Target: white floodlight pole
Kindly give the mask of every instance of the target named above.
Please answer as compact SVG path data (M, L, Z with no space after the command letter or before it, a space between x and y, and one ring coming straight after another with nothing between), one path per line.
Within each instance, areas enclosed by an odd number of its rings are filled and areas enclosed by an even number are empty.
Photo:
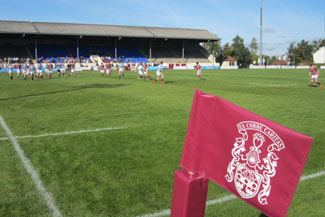
M259 51L260 65L262 65L263 64L262 59L263 59L262 50L262 43L263 45L262 40L263 24L263 10L262 8L263 4L263 0L260 0L260 38Z

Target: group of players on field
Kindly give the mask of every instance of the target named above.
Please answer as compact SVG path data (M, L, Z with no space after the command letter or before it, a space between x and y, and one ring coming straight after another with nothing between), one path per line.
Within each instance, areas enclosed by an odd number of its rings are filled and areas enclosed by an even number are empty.
M5 67L7 68L10 79L13 80L14 78L14 73L16 73L17 79L21 77L25 80L29 79L33 80L38 79L43 79L47 78L52 79L53 75L54 72L58 72L60 77L67 73L70 77L71 75L75 77L76 77L76 73L75 62L71 61L73 62L68 62L67 64L57 63L46 63L44 64L32 63L27 62L25 63L9 64Z
M149 80L153 81L155 83L159 82L163 84L165 83L164 80L164 76L163 72L165 68L162 61L157 65L156 74L156 78L154 79L150 76L149 72L149 68L148 64L144 63L139 63L135 68L138 74L138 80L142 79ZM99 67L99 71L100 71L102 76L111 76L113 71L113 64L110 62L102 62ZM118 75L119 79L125 78L124 77L125 65L122 63L118 63L116 67L118 72ZM201 67L198 62L196 66L197 72L197 74L199 78L203 79L202 74L202 67ZM95 70L97 69L96 67Z
M164 78L163 71L164 69L163 62L159 62L161 63L157 66L156 74L156 78L154 79L152 79L149 73L148 65L147 64L143 64L141 63L137 66L138 78L139 79L143 78L147 80L153 80L154 84L155 83L161 81L159 82L164 83ZM197 77L202 80L204 80L204 79L202 75L202 69L201 65L197 62L194 68L196 71Z
M151 80L154 82L158 82L159 81L164 84L164 77L162 72L164 69L163 62L159 62L161 63L157 66L157 70L156 73L157 77L154 79L150 76L149 71L148 64L142 63L141 63L136 66L136 70L138 74L138 79L142 79ZM99 70L102 76L112 76L114 65L110 62L102 62L99 67L96 67L93 69L98 70L97 68L99 68ZM121 62L117 64L115 68L117 69L118 74L118 78L120 79L124 78L125 66L122 62Z
M8 64L7 67L9 76L12 81L14 77L14 71L17 75L17 79L21 77L26 81L28 77L32 80L37 79L45 79L45 77L52 78L54 72L58 72L58 76L62 76L66 74L76 77L77 73L75 61L71 61L65 64L61 63L54 64L56 63L37 64L37 63ZM164 83L164 76L163 72L165 68L162 61L157 65L156 74L156 78L154 79L150 76L148 64L141 63L136 66L136 70L138 74L138 79L152 80L155 84L157 82ZM318 81L320 74L318 68L314 65L310 64L309 70L310 80L309 87L319 87L323 88L323 85ZM100 66L94 68L95 70L99 70L102 76L106 75L111 76L113 71L114 65L110 62L102 62ZM118 78L120 79L124 78L125 67L124 63L120 62L115 67L118 73ZM194 68L196 72L197 78L201 80L205 80L202 74L202 66L197 62Z
M113 71L114 66L113 63L109 62L102 62L100 66L98 67L95 67L94 70L98 70L98 68L101 73L102 76L106 75L111 76ZM125 65L124 64L120 62L121 63L118 63L116 67L118 72L118 75L119 79L124 78Z
M72 60L65 63L37 63L29 62L0 65L0 68L7 68L10 79L13 80L15 72L17 79L22 78L25 80L29 79L33 80L49 78L50 79L52 78L54 73L58 72L58 76L62 76L67 75L77 77L76 62ZM154 78L150 76L149 69L149 65L145 63L141 63L137 65L135 69L138 74L138 79L152 80L155 83L159 82L163 84L164 82L165 84L163 71L166 69L162 61L156 66L156 77ZM99 65L97 65L91 68L96 71L100 71L102 76L112 76L114 70L116 70L118 74L118 78L120 79L124 78L125 74L124 74L127 67L124 63L120 62L114 65L112 61L104 61ZM197 78L201 80L205 80L202 74L202 68L198 61L194 67L196 71Z

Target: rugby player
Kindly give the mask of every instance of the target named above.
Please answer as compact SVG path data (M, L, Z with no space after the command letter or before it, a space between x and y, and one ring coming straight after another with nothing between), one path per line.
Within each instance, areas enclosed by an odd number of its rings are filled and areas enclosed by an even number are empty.
M151 76L149 75L149 71L148 64L144 64L144 71L145 79L148 80L148 79L152 80Z
M8 73L10 77L11 80L13 80L13 76L12 65L8 65L7 68L8 66Z
M205 80L202 75L202 66L198 63L200 62L196 62L196 66L195 64L194 68L196 71L196 72L198 79L203 80Z
M119 79L124 78L124 65L121 61L118 65L118 77Z
M156 75L156 79L155 77L154 83L158 82L160 79L161 84L162 84L166 83L164 81L164 76L162 72L164 70L163 61L161 61L157 68Z
M100 68L100 70L102 77L104 76L105 72L105 66L103 62L102 62L99 68Z
M320 73L317 67L312 64L310 64L309 71L310 78L310 82L309 86L312 87L323 87L323 86L318 80L318 79L320 75Z
M140 63L137 67L138 75L138 79L139 79L143 78L145 74L144 73L144 67L142 63Z

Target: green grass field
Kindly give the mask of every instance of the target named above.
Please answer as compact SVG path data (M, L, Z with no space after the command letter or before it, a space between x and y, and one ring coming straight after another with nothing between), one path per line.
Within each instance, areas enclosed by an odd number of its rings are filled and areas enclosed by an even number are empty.
M308 74L306 70L219 70L205 72L206 81L197 81L193 71L168 71L164 73L168 83L153 85L151 81L138 80L135 73L127 73L125 80L118 80L116 74L111 78L103 77L94 72L81 72L77 78L64 77L39 81L9 80L7 74L0 74L0 113L15 136L36 135L112 127L124 127L120 129L66 135L51 135L33 138L18 138L18 142L38 172L46 188L52 195L63 216L111 216L116 217L139 216L164 210L170 208L173 182L173 173L178 167L193 95L195 88L218 95L263 116L316 138L303 174L306 175L325 170L325 90L308 87ZM31 177L27 174L9 140L0 140L0 216L52 216L46 204L36 189ZM325 176L301 182L289 211L289 216L325 216ZM208 206L205 216L258 216L258 212L240 200L233 200L220 204ZM210 184L208 199L215 199L229 194L214 184ZM0 127L0 137L6 137L5 131Z

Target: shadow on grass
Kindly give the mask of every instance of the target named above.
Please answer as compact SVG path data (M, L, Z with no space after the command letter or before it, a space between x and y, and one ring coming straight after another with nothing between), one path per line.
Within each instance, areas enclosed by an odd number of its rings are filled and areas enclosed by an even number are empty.
M107 88L115 88L125 86L130 84L111 84L97 83L93 83L95 84L90 84L78 86L75 86L69 89L60 90L50 91L48 92L31 94L27 95L10 97L4 98L0 98L0 101L10 100L15 99L19 99L31 97L46 95L54 94L58 93L62 93L66 92L82 90L86 89Z

